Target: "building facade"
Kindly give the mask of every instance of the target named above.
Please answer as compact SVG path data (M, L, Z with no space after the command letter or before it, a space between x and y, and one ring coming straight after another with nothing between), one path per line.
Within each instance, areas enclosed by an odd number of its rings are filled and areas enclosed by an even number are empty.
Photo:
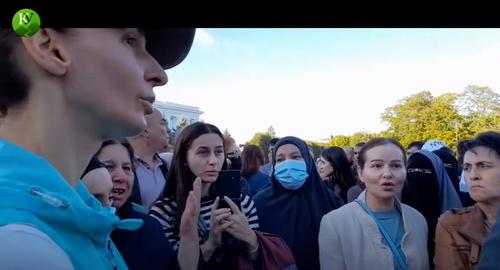
M201 116L204 112L200 111L199 107L196 107L179 104L167 102L155 101L153 107L161 111L168 123L168 127L172 130L174 130L179 120L182 118L186 119L188 125L199 121Z

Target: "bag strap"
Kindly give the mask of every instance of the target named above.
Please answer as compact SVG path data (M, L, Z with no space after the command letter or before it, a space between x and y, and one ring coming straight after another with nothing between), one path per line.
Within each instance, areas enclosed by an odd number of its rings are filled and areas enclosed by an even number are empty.
M384 227L365 203L358 199L354 200L362 207L363 207L366 212L373 218L382 234L389 245L393 253L400 265L403 270L407 270L406 264L405 263L402 258L400 253L397 249L393 241L392 240Z

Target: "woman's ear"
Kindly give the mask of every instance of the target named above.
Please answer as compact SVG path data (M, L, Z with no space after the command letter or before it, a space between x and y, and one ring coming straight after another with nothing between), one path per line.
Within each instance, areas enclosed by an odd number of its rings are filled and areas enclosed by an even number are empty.
M22 38L23 44L27 52L38 65L47 72L53 75L58 76L64 75L67 71L70 64L70 61L65 49L64 44L60 36L55 30L42 28L33 36L29 38Z
M363 176L363 169L358 165L356 165L357 169L357 172L359 180L364 183Z

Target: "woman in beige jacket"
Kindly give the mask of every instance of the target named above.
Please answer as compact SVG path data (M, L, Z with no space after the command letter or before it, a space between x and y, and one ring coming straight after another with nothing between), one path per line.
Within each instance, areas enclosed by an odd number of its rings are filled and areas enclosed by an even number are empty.
M358 159L358 172L360 180L366 185L366 189L360 195L357 200L327 214L322 219L319 236L320 259L321 269L326 270L370 270L374 269L399 270L429 270L429 263L427 249L427 237L428 229L424 217L414 209L401 203L396 197L401 191L406 179L406 158L404 148L395 140L384 138L377 138L369 141L360 152Z

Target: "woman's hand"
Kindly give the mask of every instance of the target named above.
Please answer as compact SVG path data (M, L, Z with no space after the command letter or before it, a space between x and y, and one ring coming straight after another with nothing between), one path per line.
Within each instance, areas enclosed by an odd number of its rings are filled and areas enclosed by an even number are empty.
M198 222L200 209L201 187L201 179L197 178L193 184L193 189L190 193L186 201L186 207L181 217L180 230L180 240L177 258L181 270L194 270L198 269L198 265L200 253L198 230Z
M225 231L227 232L237 239L246 243L248 250L253 250L257 248L258 243L258 239L254 231L250 227L247 219L244 213L243 206L240 210L238 207L231 199L225 196L224 199L228 204L230 206L233 213L229 217L225 218L221 223L224 225L230 224Z
M225 208L217 209L220 199L217 197L215 200L211 210L210 226L209 237L208 242L215 247L221 246L221 238L222 232L232 225L232 223L227 222L224 224L221 223L222 220L231 216L231 209Z
M198 238L198 222L200 210L201 188L201 178L197 177L193 184L193 190L189 192L189 195L186 201L185 209L181 217L181 221L180 225L179 232L181 236L190 235L196 235Z

